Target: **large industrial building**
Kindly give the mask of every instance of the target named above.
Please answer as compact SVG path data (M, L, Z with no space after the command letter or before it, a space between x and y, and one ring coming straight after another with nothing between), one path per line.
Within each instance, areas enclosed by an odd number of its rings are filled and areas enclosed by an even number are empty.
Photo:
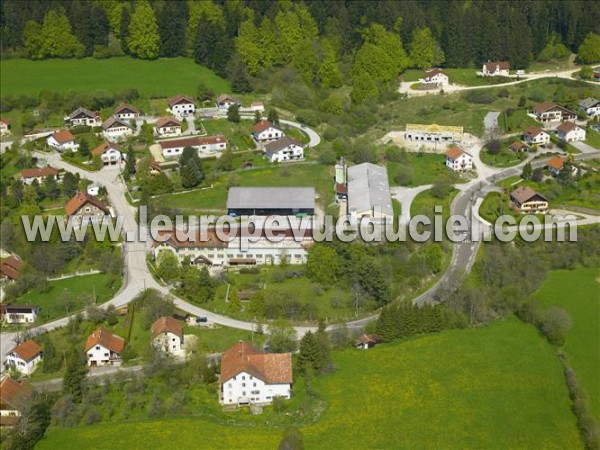
M228 214L234 216L265 216L278 215L282 216L297 215L313 215L315 207L315 189L312 187L231 187L228 192L227 207Z
M376 219L392 219L394 215L388 179L386 168L370 163L364 163L347 168L347 182L348 214L352 217L358 219L365 217L372 217Z
M438 142L461 142L463 135L463 127L457 126L443 126L435 124L431 124L427 125L423 124L408 124L407 123L404 138L410 141L425 142L433 143Z

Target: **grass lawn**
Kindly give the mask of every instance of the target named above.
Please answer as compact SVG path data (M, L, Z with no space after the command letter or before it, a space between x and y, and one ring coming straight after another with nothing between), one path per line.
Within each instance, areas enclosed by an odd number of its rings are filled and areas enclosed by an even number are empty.
M598 149L600 149L600 133L599 133L595 131L590 128L588 128L586 132L586 138L585 142L590 145Z
M135 87L143 97L162 97L180 94L195 95L200 81L216 93L230 92L231 88L229 82L219 77L207 68L196 64L189 58L163 58L152 61L124 57L99 60L91 58L79 59L52 59L41 61L34 61L19 59L2 60L1 65L0 89L4 95L17 95L21 94L36 95L41 91L40 74L43 74L43 89L59 92L106 90L113 92L118 92Z
M564 349L568 356L568 363L576 372L579 381L588 394L593 413L600 421L600 277L600 268L580 268L575 270L568 271L564 270L550 272L546 280L538 292L534 295L544 307L558 306L567 310L571 317L572 327L568 334Z
M540 125L538 122L527 114L527 109L516 109L511 116L507 116L505 113L501 113L498 119L499 128L505 132L522 132L530 126Z
M227 136L230 146L234 151L239 150L244 150L255 149L256 147L255 143L250 136L251 132L251 121L242 121L238 123L234 123L224 119L213 119L211 120L206 120L201 122L209 136L210 135L223 134Z
M407 153L407 162L389 162L386 164L390 185L394 186L398 184L394 178L401 166L409 166L412 170L412 176L410 182L405 186L417 186L429 184L433 184L443 179L449 180L453 183L459 183L467 181L462 179L455 173L448 169L445 165L445 156L442 154L416 153Z
M480 86L500 84L512 80L504 77L477 77L476 72L481 70L481 68L460 68L458 69L444 68L443 71L448 74L451 85L454 84L468 86ZM409 70L401 75L402 81L417 81L424 76L425 70Z
M73 313L84 308L87 302L93 301L95 292L96 303L100 304L110 299L118 289L118 286L111 287L107 285L111 277L107 274L99 274L77 277L56 281L49 282L50 289L46 292L30 291L26 293L14 301L15 304L37 306L41 308L39 318L43 324L44 323Z
M253 341L258 348L261 344L257 341L262 341L263 335L259 335L258 333L254 333L254 339L251 331L242 330L233 328L216 325L212 328L200 326L193 326L184 325L184 335L194 335L199 337L199 344L202 349L208 353L222 352L239 342L240 340Z
M524 154L517 154L511 150L507 149L502 149L499 153L494 155L483 149L480 153L480 157L483 163L490 166L495 167L509 167L517 165L522 162L524 158Z
M365 352L349 349L333 355L336 372L316 380L312 386L327 402L327 408L318 422L301 428L306 449L365 448L582 448L560 364L549 344L529 325L510 318L484 328L450 331L401 341ZM283 433L281 428L258 425L242 427L221 425L204 418L183 418L158 421L118 422L65 429L52 429L37 447L42 449L106 447L108 441L113 448L196 448L201 438L203 448L276 448Z
M451 189L444 198L435 198L431 190L427 190L420 193L415 197L411 205L411 217L418 215L426 215L433 221L435 213L435 206L439 205L443 207L442 212L443 223L450 216L451 206L453 199L458 193L456 189Z

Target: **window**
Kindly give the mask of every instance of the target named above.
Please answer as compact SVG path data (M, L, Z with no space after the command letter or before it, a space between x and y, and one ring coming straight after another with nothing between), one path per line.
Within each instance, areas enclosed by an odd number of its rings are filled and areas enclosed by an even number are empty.
M228 387L231 388L232 387L232 383L228 383Z
M96 346L96 350L100 350L100 346Z
M242 387L246 387L246 383L242 383Z
M253 384L253 387L256 387L257 385L257 384L255 381Z

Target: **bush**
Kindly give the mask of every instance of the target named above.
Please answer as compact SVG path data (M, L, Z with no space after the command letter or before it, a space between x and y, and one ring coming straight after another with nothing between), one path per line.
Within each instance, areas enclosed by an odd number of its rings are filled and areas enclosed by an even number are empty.
M488 92L484 92L476 90L467 92L464 96L464 99L470 103L479 104L489 104L493 103L494 99L493 95Z
M509 98L510 96L508 89L504 88L498 92L497 97L502 98Z
M544 313L540 319L540 328L549 341L554 345L560 346L563 345L566 339L567 333L571 326L571 319L567 311L561 308L555 307L551 307Z
M519 100L518 105L520 107L524 107L526 106L527 100L525 96L521 96Z
M91 127L84 125L76 125L78 126L73 126L70 130L73 135L77 135L89 133L92 129Z
M492 139L487 142L486 142L485 146L490 154L495 155L499 153L501 149L501 144L500 140L496 139Z

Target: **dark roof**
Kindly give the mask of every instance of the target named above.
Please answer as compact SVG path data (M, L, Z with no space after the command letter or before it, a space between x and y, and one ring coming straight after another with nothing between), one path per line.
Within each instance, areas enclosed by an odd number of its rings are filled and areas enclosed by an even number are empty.
M177 95L169 100L169 107L171 107L177 104L182 103L189 103L194 104L194 100L191 97L183 95Z
M161 128L159 127L170 126L181 126L181 124L178 120L171 116L166 116L168 117L163 117L156 121L154 125L156 127Z
M119 114L123 112L131 112L135 114L140 114L140 110L129 104L121 103L115 110L115 114Z
M273 123L267 120L261 120L253 126L253 132L258 133L260 133L267 129L271 127L278 129Z
M67 202L65 206L65 210L66 214L70 216L74 214L82 207L87 203L90 203L98 208L108 214L109 210L107 206L103 204L100 200L81 191L72 198Z
M102 128L106 130L110 128L114 126L114 125L127 127L128 128L132 129L131 125L125 121L121 119L115 117L111 117L104 122L103 121Z
M515 200L520 204L522 204L534 198L534 197L538 197L546 201L547 201L545 197L535 191L531 188L527 186L521 186L516 189L511 193L511 197Z
M447 74L440 69L439 68L435 68L431 70L425 72L425 78L430 78L438 74L442 74L448 76Z
M271 154L275 153L292 145L303 147L301 143L290 137L285 136L280 139L276 141L269 143L265 145L265 150L267 154Z
M73 119L81 115L92 118L96 118L99 114L96 112L94 112L82 107L81 107L74 110L68 118Z

